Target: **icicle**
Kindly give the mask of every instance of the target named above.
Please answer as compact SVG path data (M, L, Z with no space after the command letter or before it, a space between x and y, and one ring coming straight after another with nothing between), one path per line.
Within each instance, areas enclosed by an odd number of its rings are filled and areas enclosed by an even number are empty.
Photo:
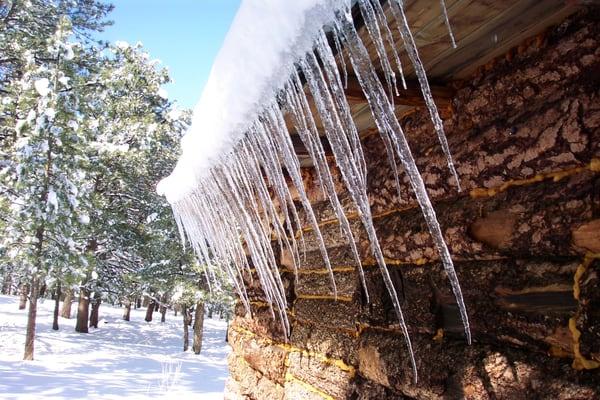
M402 85L404 90L408 89L407 88L402 63L399 56L391 30L388 23L383 9L379 0L370 0L376 13L379 24L383 28L385 33L386 39L394 57L396 67L401 78ZM395 93L399 96L399 92Z
M341 80L339 74L332 51L327 42L324 32L322 30L316 41L316 50L319 57L323 64L323 68L326 76L329 82L329 88L335 104L335 108L331 110L337 115L336 120L344 134L339 137L350 145L349 149L353 157L354 161L359 167L359 179L366 188L366 176L367 172L366 163L359 134L352 118L351 111L341 84Z
M415 381L418 375L411 342L398 295L391 279L373 222L367 189L367 168L361 141L344 90L347 86L348 74L345 55L347 55L362 88L386 150L387 157L394 174L397 193L401 196L398 159L404 169L421 209L457 301L469 344L471 340L468 318L457 276L432 205L402 129L394 113L394 94L398 93L394 62L406 90L402 66L385 12L378 0L358 0L367 31L373 41L384 75L382 79L390 91L388 95L354 26L349 8L339 13L331 23L332 42L321 29L314 38L314 49L296 60L298 64L277 95L259 111L233 147L199 177L195 191L172 206L181 239L188 242L200 261L207 265L207 280L214 280L213 264L223 267L230 277L246 309L250 313L250 301L244 283L245 274L259 282L273 318L279 319L286 339L290 332L290 324L286 312L287 303L286 292L275 254L277 248L291 253L295 279L301 262L300 255L306 245L303 233L304 219L310 226L331 280L333 292L337 296L333 271L323 236L303 182L299 160L294 148L282 110L288 113L297 133L308 152L324 197L331 205L339 224L340 234L348 241L368 302L369 296L359 253L350 222L338 195L316 122L317 117L323 127L323 133L329 143L342 180L370 243L372 252L391 298L407 346ZM426 103L450 170L458 184L458 180L440 118L404 11L402 0L391 0L390 4L407 52L416 72ZM312 96L317 112L313 115L300 74L306 79L306 85ZM292 196L292 185L297 190L299 203L304 211L302 220ZM444 0L440 0L444 19L455 47ZM387 43L394 61L388 56Z
M363 17L367 31L372 39L379 59L381 64L389 91L390 98L391 98L393 102L394 94L398 92L396 83L395 74L389 62L385 48L384 42L377 19L376 15L370 0L359 0L358 2L360 7L361 13Z
M298 74L294 73L292 80L288 85L288 104L291 104L292 115L294 119L297 131L309 154L314 163L320 183L324 189L337 218L340 224L340 228L351 249L352 255L357 266L367 303L371 301L365 279L364 272L356 244L349 222L335 190L335 187L320 138L305 95Z
M448 32L451 42L453 48L457 47L449 19L449 18L446 5L445 0L440 0L440 3L444 19Z
M391 7L395 17L399 21L398 26L405 45L405 48L414 68L428 109L437 135L447 160L448 167L453 176L459 192L461 190L459 178L455 168L441 119L434 101L426 74L424 67L420 59L415 42L406 17L403 7L403 0L391 0Z
M270 126L275 145L291 178L294 185L299 193L300 199L317 239L318 245L330 277L334 297L337 298L337 288L333 272L327 252L325 242L323 238L315 215L305 190L300 171L300 164L292 144L290 136L279 108L275 106L271 106L266 112L266 116Z
M346 19L343 20L345 37L353 67L367 97L380 133L385 140L386 135L391 140L403 165L428 226L430 232L443 264L458 304L468 343L471 339L468 317L459 282L455 272L451 257L443 236L432 205L430 201L422 178L419 172L401 127L395 116L394 110L387 97L371 63L367 51L354 28L350 14L346 12Z
M348 158L348 152L339 136L340 134L335 122L338 116L330 111L335 109L335 104L329 91L316 59L309 53L303 69L329 140L344 181L358 209L360 218L371 244L371 249L377 262L385 284L391 299L404 336L415 378L417 377L416 364L410 338L398 297L385 263L373 223L366 189L357 178L356 166ZM348 19L341 19L343 35L347 35L348 24L354 29L351 18L350 10L345 15ZM350 53L350 59L356 72L357 57ZM369 60L367 54L359 61L364 62ZM371 65L371 72L375 73Z
M347 69L345 58L343 54L343 49L340 42L339 37L340 33L337 29L337 25L334 25L334 29L332 33L334 39L334 43L336 48L336 53L338 56L338 62L342 69L343 73L344 89L347 89L348 78L348 74Z

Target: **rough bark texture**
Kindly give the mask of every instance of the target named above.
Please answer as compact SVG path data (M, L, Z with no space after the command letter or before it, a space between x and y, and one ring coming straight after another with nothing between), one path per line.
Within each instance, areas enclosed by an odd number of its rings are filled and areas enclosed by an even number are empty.
M65 294L62 309L61 307L60 316L63 318L71 319L71 313L73 298L74 296L73 291L70 287L65 290Z
M90 294L88 290L82 286L79 293L79 300L77 312L77 317L75 331L82 333L88 333L89 310L89 306L90 300L89 298Z
M368 171L369 193L377 232L400 299L415 351L420 382L414 384L404 342L389 298L360 223L349 204L348 195L340 190L366 271L367 288L371 301L368 305L347 244L341 234L332 210L314 185L315 174L305 170L304 178L325 238L338 289L337 302L311 229L303 232L307 251L294 280L289 254L280 253L280 265L290 307L291 337L285 338L257 283L258 276L245 280L251 301L251 314L239 303L227 337L233 350L229 359L231 375L225 389L227 399L535 399L600 399L600 235L600 45L600 8L591 7L563 22L540 40L481 70L466 82L455 82L454 112L444 123L464 191L457 193L425 110L418 110L401 120L427 187L456 266L471 322L473 345L466 345L457 306L427 228L404 176L399 199L392 173L383 154L385 150L376 133L363 139Z
M168 301L168 296L166 293L162 295L161 300L160 308L161 318L161 323L163 323L166 321L166 317L167 307L166 305Z
M194 336L193 339L193 343L192 347L195 354L200 354L202 346L203 331L204 315L204 302L199 300L196 304L193 327Z

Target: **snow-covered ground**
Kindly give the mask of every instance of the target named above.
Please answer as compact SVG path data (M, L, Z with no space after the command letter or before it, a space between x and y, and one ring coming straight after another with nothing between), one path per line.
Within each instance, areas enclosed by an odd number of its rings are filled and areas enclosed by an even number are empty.
M27 315L26 310L18 310L18 298L10 296L0 296L0 399L59 399L63 398L76 399L169 398L222 399L224 386L228 374L226 359L230 349L225 341L226 329L225 321L205 319L202 353L196 356L192 351L182 352L182 326L181 316L174 317L172 312L167 313L167 323L160 324L160 314L155 313L155 320L149 324L144 321L145 310L131 310L131 322L121 321L122 310L103 304L100 309L99 329L90 328L90 334L81 334L74 331L75 319L59 319L60 331L52 331L52 313L54 302L48 300L39 304L38 311L34 361L21 361L23 350Z

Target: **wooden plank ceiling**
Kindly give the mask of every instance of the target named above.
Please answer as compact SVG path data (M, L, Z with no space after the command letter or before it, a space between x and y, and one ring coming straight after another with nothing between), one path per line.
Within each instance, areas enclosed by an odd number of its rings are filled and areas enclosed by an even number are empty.
M420 57L426 68L436 101L442 118L447 114L453 94L448 85L451 81L469 78L477 68L506 53L526 39L542 32L547 28L557 24L580 8L579 2L571 0L446 0L448 14L458 48L452 48L450 40L438 0L405 0L405 10L419 51ZM409 86L406 91L400 89L401 94L394 99L397 114L401 115L423 104L412 66L405 51L398 29L393 24L392 31ZM371 133L375 128L366 100L355 77L350 76L347 92L347 96L356 125L361 134ZM363 25L359 32L375 65L379 65L375 47ZM304 167L311 164L299 139L293 133L292 137ZM387 1L384 7L389 22L394 21ZM388 47L388 55L392 61L392 53ZM347 67L351 68L346 54ZM289 128L293 131L292 125L288 124Z

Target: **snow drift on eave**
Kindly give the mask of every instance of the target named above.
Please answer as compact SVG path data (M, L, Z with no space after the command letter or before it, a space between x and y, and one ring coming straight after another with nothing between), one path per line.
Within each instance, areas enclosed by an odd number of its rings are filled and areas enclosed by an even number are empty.
M194 189L203 172L217 161L239 141L264 104L273 97L290 73L292 67L297 58L312 47L314 37L320 28L333 19L333 11L346 0L296 0L292 1L270 0L243 0L212 67L208 80L201 97L194 110L192 125L182 141L182 154L173 173L159 184L159 193L164 194L171 203L183 197Z
M367 173L361 142L344 93L345 80L350 67L345 65L348 60L364 92L396 178L399 196L398 160L409 179L458 303L467 338L470 343L469 323L457 276L433 208L390 99L389 93L401 93L404 80L398 49L393 45L392 30L397 29L404 43L403 48L413 66L450 169L458 183L445 135L409 25L400 0L388 0L389 12L384 12L379 0L357 0L367 33L374 45L379 61L375 66L355 28L349 1L319 0L284 1L276 0L246 0L242 4L215 63L205 90L195 111L192 127L182 142L183 153L172 175L160 183L159 189L171 202L182 237L186 237L202 262L219 266L228 272L246 308L251 310L242 277L250 275L253 267L275 318L277 312L284 331L289 334L290 327L286 312L287 300L272 242L291 254L296 278L302 251L308 243L320 251L330 276L332 292L337 296L334 276L319 225L303 185L299 161L290 137L290 128L299 136L312 161L322 190L333 209L352 253L368 300L368 293L354 234L337 193L321 140L324 135L329 143L343 182L356 210L393 303L410 354L415 381L417 374L411 342L398 297L388 271L373 223L367 192ZM441 21L449 26L445 5L441 0ZM290 187L294 188L300 204L296 205ZM305 223L310 225L311 233L302 234ZM317 130L316 119L322 123L322 131ZM309 105L309 97L314 102L315 113ZM287 126L284 113L294 126Z

